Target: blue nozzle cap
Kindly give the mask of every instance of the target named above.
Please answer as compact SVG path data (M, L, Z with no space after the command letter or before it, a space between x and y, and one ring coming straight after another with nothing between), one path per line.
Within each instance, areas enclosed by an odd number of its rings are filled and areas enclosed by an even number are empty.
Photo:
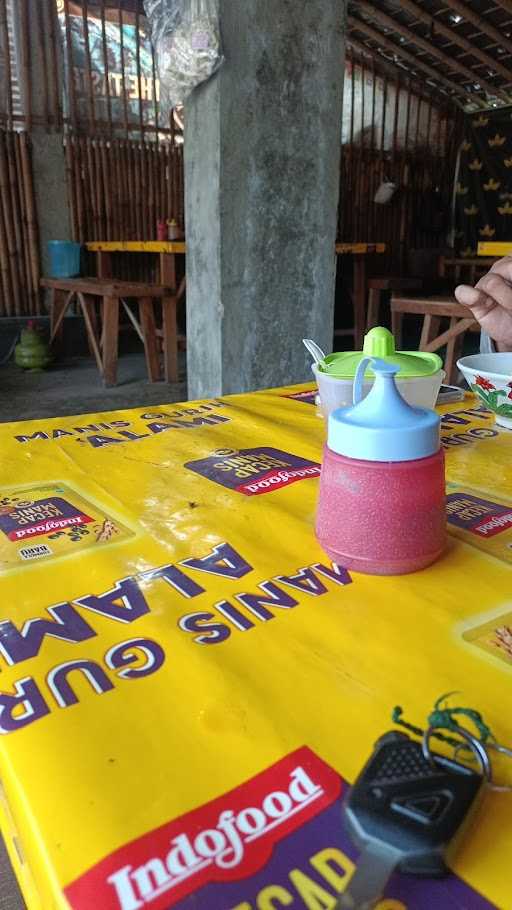
M440 417L433 411L422 408L413 408L402 397L396 385L394 376L401 370L398 365L376 358L364 358L359 365L354 382L353 407L335 410L329 417L328 430L328 446L332 451L350 458L372 461L409 461L427 457L437 452L440 447ZM368 395L363 399L363 384L365 371L370 363L375 375L375 382Z

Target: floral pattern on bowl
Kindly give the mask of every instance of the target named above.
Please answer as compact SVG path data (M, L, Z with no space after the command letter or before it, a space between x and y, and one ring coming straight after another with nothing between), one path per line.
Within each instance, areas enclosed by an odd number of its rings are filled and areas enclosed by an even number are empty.
M512 353L495 353L491 354L470 355L459 360L458 365L463 374L468 385L486 407L495 414L497 424L512 430Z
M512 419L512 382L507 383L505 390L498 388L483 376L477 375L474 384L471 384L471 388L485 403L487 407L498 415L507 418Z

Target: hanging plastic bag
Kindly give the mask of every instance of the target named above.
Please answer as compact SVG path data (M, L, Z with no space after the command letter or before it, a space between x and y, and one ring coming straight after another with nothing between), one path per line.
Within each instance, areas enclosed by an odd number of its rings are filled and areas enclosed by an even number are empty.
M175 106L184 102L195 87L210 78L223 63L219 19L215 0L144 0L145 11L151 26L153 44L157 55L160 81L160 106L169 113Z

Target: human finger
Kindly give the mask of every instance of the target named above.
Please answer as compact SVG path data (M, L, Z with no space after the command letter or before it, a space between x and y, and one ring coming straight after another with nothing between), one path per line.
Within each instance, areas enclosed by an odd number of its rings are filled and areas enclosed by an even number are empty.
M512 313L512 284L499 274L490 272L479 280L475 287L489 297L505 310Z
M489 313L492 309L498 305L496 301L483 290L478 288L464 285L460 285L455 290L455 296L458 302L472 310L473 313L478 320Z
M490 269L490 273L499 275L508 282L512 283L512 256L506 256L494 263Z

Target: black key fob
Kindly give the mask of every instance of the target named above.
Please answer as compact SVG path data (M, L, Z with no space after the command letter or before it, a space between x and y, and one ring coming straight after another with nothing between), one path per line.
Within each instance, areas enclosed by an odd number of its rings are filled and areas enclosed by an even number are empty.
M446 861L454 845L454 837L466 824L482 790L483 778L476 771L442 756L433 755L431 764L423 755L421 744L398 732L385 734L377 743L375 749L344 802L344 817L351 837L361 851L386 846L397 856L396 868L404 873L433 877L447 873Z

